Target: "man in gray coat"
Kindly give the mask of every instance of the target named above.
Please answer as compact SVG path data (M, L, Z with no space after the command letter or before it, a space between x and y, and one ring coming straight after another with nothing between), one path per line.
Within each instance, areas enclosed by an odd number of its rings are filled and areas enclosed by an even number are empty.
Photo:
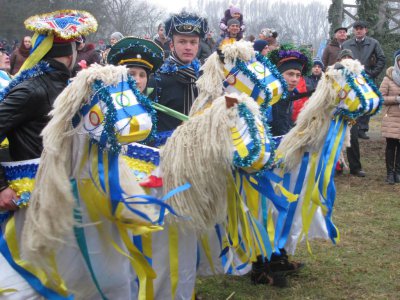
M343 49L347 49L352 50L353 58L359 60L364 67L367 74L374 80L382 71L384 69L386 60L382 49L378 41L366 35L368 31L366 22L362 21L356 21L353 25L353 30L355 38L353 38L343 43ZM369 139L366 133L368 130L369 117L363 116L357 119L357 123L351 129L351 146L347 150L347 155L351 174L360 177L365 177L365 173L362 169L360 159L360 153L358 141L358 138Z
M348 40L343 43L342 48L351 50L355 59L359 60L364 67L367 74L374 80L378 77L385 67L386 58L379 42L373 38L367 36L368 29L366 21L356 21L353 25L354 38ZM368 124L369 122L369 116L364 116L359 118L357 122L359 129L359 137L365 139L370 139L366 134L369 128Z

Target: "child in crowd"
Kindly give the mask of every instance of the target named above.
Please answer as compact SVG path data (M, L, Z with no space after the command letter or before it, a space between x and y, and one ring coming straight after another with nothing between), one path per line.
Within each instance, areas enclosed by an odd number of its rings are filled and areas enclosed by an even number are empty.
M225 11L224 16L221 20L220 23L220 28L223 32L222 36L224 37L227 33L227 28L228 28L227 24L230 19L237 19L240 23L240 31L238 35L238 40L242 38L243 38L243 33L245 30L245 26L241 12L240 8L233 5L231 5L230 8Z

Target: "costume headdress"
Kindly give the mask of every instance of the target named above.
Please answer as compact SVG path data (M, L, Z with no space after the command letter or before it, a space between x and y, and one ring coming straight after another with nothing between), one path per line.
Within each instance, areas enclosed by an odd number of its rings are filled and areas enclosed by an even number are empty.
M107 59L107 63L115 65L124 65L128 67L141 67L151 72L155 72L163 63L163 59L164 53L162 49L155 43L153 41L135 37L127 37L122 39L112 46L108 54Z
M310 53L308 49L300 47L301 48L296 49L293 45L289 44L285 44L278 49L272 51L268 54L268 58L277 66L278 70L282 73L289 69L296 69L300 70L303 76L308 75L312 67L312 62Z
M202 39L209 30L207 19L199 16L193 13L182 12L180 13L171 15L169 19L165 23L165 27L167 36L171 38L173 34L184 34L188 35L192 34L200 36Z
M36 15L29 18L24 22L26 28L34 32L32 40L32 49L30 55L21 68L19 72L31 68L39 62L46 54L59 55L63 56L64 55L70 53L71 43L79 39L83 36L96 31L97 29L97 20L89 13L84 11L74 10L60 10L51 13Z

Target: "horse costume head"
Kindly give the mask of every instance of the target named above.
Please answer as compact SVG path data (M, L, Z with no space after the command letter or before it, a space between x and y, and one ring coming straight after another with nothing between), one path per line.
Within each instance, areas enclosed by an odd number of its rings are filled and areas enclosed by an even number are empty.
M304 152L315 152L321 149L330 128L330 124L333 119L339 122L352 123L361 115L368 115L372 116L380 111L383 101L382 97L377 87L363 70L363 66L356 60L346 59L329 68L322 77L318 85L316 90L306 103L297 120L296 126L284 137L277 151L277 156L282 157L286 169L290 170L298 164Z
M268 167L269 163L273 160L267 132L259 106L252 98L242 93L241 95L235 94L229 94L213 99L211 106L195 115L178 127L161 150L161 165L164 187L168 190L188 182L192 185L190 189L171 197L168 201L180 215L191 217L188 225L199 231L208 229L218 222L223 222L226 216L227 204L227 187L233 185L232 172L236 166L247 172L259 171Z
M239 41L234 43L225 45L219 50L210 56L202 67L203 74L196 83L199 90L199 95L192 108L191 114L195 113L205 107L212 100L220 96L224 93L244 93L253 98L263 110L269 105L276 103L280 98L286 94L286 82L273 64L265 57L255 52L250 42L243 41Z
M105 210L101 212L103 217L117 223L135 225L151 225L160 218L157 209L151 205L132 208L134 201L132 195L144 195L145 193L135 181L135 177L119 155L123 144L144 140L152 134L152 125L155 120L155 113L149 100L141 95L135 86L134 80L128 75L125 67L92 65L89 69L81 70L72 82L58 97L54 103L54 108L51 113L52 119L43 131L43 144L44 148L28 213L24 233L24 247L39 255L42 251L48 252L56 247L54 241L63 242L63 237L73 229L73 212L78 190L80 199L89 198L97 199L92 205ZM76 183L76 189L71 181Z

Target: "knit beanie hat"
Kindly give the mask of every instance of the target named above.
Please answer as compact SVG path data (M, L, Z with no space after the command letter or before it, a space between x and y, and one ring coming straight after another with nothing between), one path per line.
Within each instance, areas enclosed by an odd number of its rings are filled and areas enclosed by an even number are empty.
M348 56L354 59L354 57L352 51L349 49L344 49L340 51L337 59L339 62L343 57Z
M256 40L253 45L254 50L260 52L268 45L268 42L264 40Z
M235 24L237 25L241 25L240 24L239 20L232 18L233 19L229 19L227 23L227 27L228 27Z
M241 14L241 11L239 7L234 6L230 7L230 13L233 18L233 14L235 13L237 13Z
M324 66L325 67L323 63L319 57L315 57L313 60L313 66L318 65L320 66L322 70L324 70Z
M113 39L117 40L118 41L120 40L124 37L122 33L118 32L113 32L115 33L112 33L110 37Z

